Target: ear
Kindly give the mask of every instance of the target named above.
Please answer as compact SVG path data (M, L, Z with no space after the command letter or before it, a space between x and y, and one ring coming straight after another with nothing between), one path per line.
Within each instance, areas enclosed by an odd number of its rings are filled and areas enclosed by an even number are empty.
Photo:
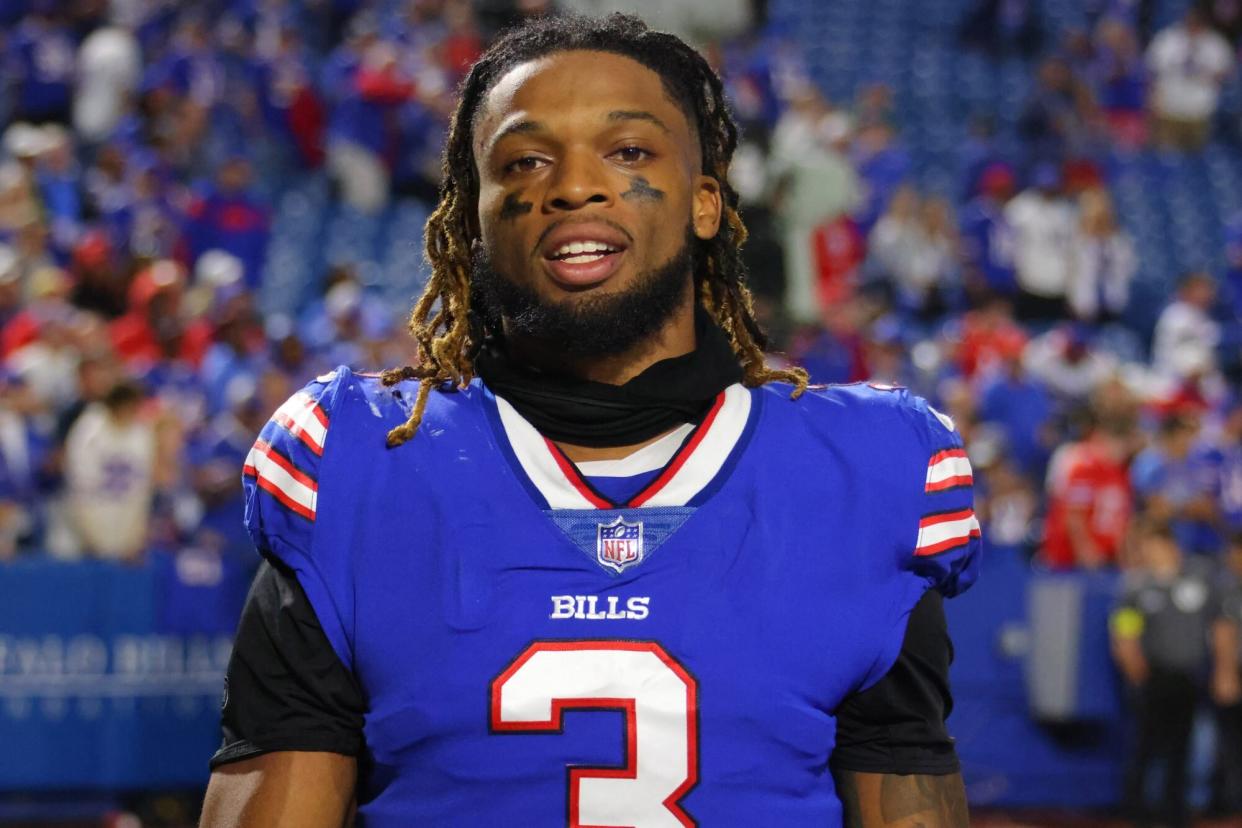
M720 183L716 178L700 174L695 177L691 219L695 235L700 239L707 240L715 237L718 233L723 212L723 202Z

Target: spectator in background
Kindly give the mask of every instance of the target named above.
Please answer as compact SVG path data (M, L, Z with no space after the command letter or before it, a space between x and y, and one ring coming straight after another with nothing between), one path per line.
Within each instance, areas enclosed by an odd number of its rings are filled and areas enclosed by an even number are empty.
M214 314L215 324L213 343L206 353L198 376L203 384L209 413L214 414L224 410L236 393L235 386L253 386L263 357L260 350L265 344L262 328L247 295L239 294L223 302Z
M70 431L82 414L93 405L102 402L109 391L118 384L121 372L113 354L105 350L93 350L84 348L79 355L73 387L75 393L73 401L57 413L52 433L53 453L61 455L52 458L49 465L53 473L59 474L63 469L63 450Z
M1037 4L1029 0L976 0L963 23L960 36L964 44L987 52L994 57L1001 57L1015 52L1025 57L1030 57L1038 53L1044 41L1039 19L1036 10Z
M1212 277L1205 272L1191 272L1181 279L1174 299L1160 314L1153 334L1152 363L1154 371L1166 378L1182 382L1213 374L1216 367L1216 350L1221 338L1220 326L1210 315L1216 296L1216 285Z
M186 234L191 260L195 261L208 250L221 250L237 258L243 264L245 283L250 289L257 289L261 283L262 269L270 233L270 209L253 190L253 171L249 160L242 154L236 153L220 166L213 185L192 202L187 211Z
M1222 36L1208 27L1201 11L1192 4L1180 22L1159 32L1148 47L1147 60L1153 79L1154 139L1163 147L1188 151L1199 151L1210 139L1212 120L1216 111L1222 86L1232 69L1233 57L1229 44Z
M1005 217L1014 233L1014 254L1018 291L1015 302L1015 313L1022 321L1046 323L1064 318L1066 294L1073 266L1074 209L1063 196L1060 171L1053 164L1041 164L1033 173L1031 187L1016 196L1005 208Z
M976 494L976 509L988 531L990 549L1023 548L1030 540L1039 506L1035 488L1030 478L1022 473L1002 454L988 464L978 464L981 475L980 493Z
M1221 290L1222 310L1228 329L1229 341L1236 346L1242 343L1242 213L1231 217L1225 224L1224 235L1225 272Z
M941 199L922 200L912 187L904 186L895 194L884 215L875 226L869 239L870 262L867 268L891 289L897 307L903 315L928 322L953 307L958 280L957 263L957 237L947 204Z
M958 370L963 377L977 386L999 371L1005 359L1011 354L1021 354L1027 342L1027 334L1013 319L1009 301L1002 296L993 294L984 297L979 307L964 314L956 328L956 339L953 356ZM954 332L951 326L948 331L952 337Z
M4 332L9 323L22 312L22 287L16 254L10 246L0 243L0 358L5 354L3 344Z
M1147 75L1138 38L1132 26L1120 16L1104 16L1097 24L1095 31L1095 57L1090 70L1090 77L1108 125L1110 135L1115 145L1126 151L1136 151L1145 144L1147 136Z
M834 109L817 89L809 83L798 88L776 126L772 137L768 176L773 183L776 212L784 242L786 312L794 322L812 322L818 318L820 306L811 237L817 227L833 221L853 208L860 198L860 182L851 164L838 148L849 132L848 117Z
M893 124L896 116L896 107L892 88L885 83L868 83L858 90L854 104L853 119L860 129L879 124Z
M94 228L84 233L75 246L71 257L70 270L74 282L70 300L79 309L89 311L109 320L119 317L125 312L127 281L119 266L115 253L105 233Z
M30 4L30 11L11 34L4 59L6 81L12 84L16 94L16 105L12 120L39 123L51 121L69 123L76 48L70 31L63 18L63 7L55 0L37 0Z
M1197 445L1200 426L1197 418L1191 413L1169 413L1161 419L1154 441L1134 458L1130 471L1132 486L1138 503L1146 517L1169 526L1182 550L1192 554L1216 555L1220 550L1220 539L1215 528L1218 523L1216 488L1219 474L1211 456Z
M913 162L909 153L899 141L893 124L883 121L859 126L851 154L851 158L863 184L862 199L853 214L863 235L869 234L875 223L887 208L889 200L910 175L913 169Z
M741 253L748 275L748 282L753 295L769 318L779 311L782 317L786 291L786 272L782 234L773 208L774 170L770 162L770 137L765 126L758 126L755 133L743 134L729 171L729 181L738 194L741 209L747 216L748 240Z
M974 298L995 295L1012 298L1017 290L1014 256L1015 239L1004 210L1014 192L1014 178L1011 168L1005 163L994 163L985 168L979 177L978 193L966 206L962 212L960 231L962 251L964 289Z
M154 259L171 257L175 252L182 233L183 216L174 204L164 180L159 158L152 152L141 150L130 153L124 162L124 180L101 209L102 224L115 248L129 251L134 259Z
M877 319L864 333L863 352L863 363L868 381L885 385L918 388L910 358L910 343L906 337L902 322L893 313ZM964 421L958 421L959 430L965 429ZM948 412L952 417L954 412Z
M1132 499L1127 468L1134 432L1132 418L1113 415L1104 415L1096 404L1091 415L1094 421L1084 439L1062 445L1054 453L1049 463L1046 486L1047 510L1042 558L1045 564L1055 570L1096 569L1117 564L1128 531L1132 508Z
M1131 238L1117 224L1111 199L1106 190L1098 187L1083 191L1078 200L1078 229L1073 239L1073 271L1067 294L1068 304L1075 317L1084 322L1103 324L1118 321L1128 305L1130 285L1137 270L1138 263Z
M865 380L869 375L864 356L864 346L858 323L859 310L855 302L844 301L825 305L822 309L823 316L821 326L804 328L794 339L790 349L790 356L810 374L813 383L847 383Z
M1200 4L1207 23L1233 46L1237 47L1242 41L1242 4L1236 0L1201 0Z
M1083 325L1064 324L1032 339L1024 352L1023 359L1027 372L1044 383L1063 404L1070 405L1085 400L1116 373L1118 366L1114 357L1093 347L1092 333Z
M1220 517L1223 529L1229 537L1242 537L1242 398L1235 398L1228 407L1214 453L1216 479L1214 489L1216 500L1216 510Z
M73 124L76 134L88 144L100 144L108 138L132 103L131 99L142 77L142 55L138 41L128 29L118 26L105 26L96 29L83 39L78 49L76 63L77 76L74 88L73 113Z
M27 403L28 395L23 393L22 382L17 378L0 374L0 562L12 559L23 544L34 536L38 524L39 474L47 444L32 426Z
M276 372L266 372L257 380L249 375L229 385L227 404L206 426L192 435L186 450L190 466L190 482L203 510L199 531L212 535L217 545L238 557L251 551L251 545L244 524L235 519L244 509L243 491L237 469L242 467L258 431L280 403L269 390L274 383L280 393L288 393L288 383Z
M17 246L15 238L25 226L40 220L41 216L36 170L36 163L45 146L45 134L42 129L23 122L18 122L10 125L3 133L3 148L8 157L0 165L0 238Z
M185 276L180 264L162 259L137 274L129 289L129 310L125 315L110 324L111 339L118 356L134 371L143 371L169 357L177 358L193 367L199 366L211 340L210 326L204 320L189 318L183 311L182 302L185 286Z
M846 303L853 297L859 281L859 270L865 260L867 244L850 216L842 215L831 221L817 226L812 234L812 253L817 275L819 301L821 308ZM753 271L748 269L748 278Z
M1113 655L1132 693L1137 738L1126 777L1124 799L1131 817L1141 824L1156 822L1177 828L1189 825L1187 782L1191 731L1201 692L1209 688L1218 703L1233 704L1239 697L1237 630L1222 613L1220 596L1210 571L1185 560L1172 532L1157 523L1145 525L1135 539L1139 565L1128 574L1123 593L1110 621ZM1163 790L1154 803L1147 794L1152 767L1163 763Z
M33 272L27 280L25 301L0 332L0 356L9 359L21 349L37 341L46 320L67 320L70 310L65 301L68 284L62 272L50 265L43 265Z
M1028 375L1023 366L1021 343L1016 341L1000 352L1001 359L999 368L983 386L980 396L979 415L982 422L992 423L999 427L1004 438L1006 460L1017 473L1032 481L1043 480L1049 456L1058 438L1053 419L1055 411L1054 400L1042 383Z
M179 17L171 42L171 47L164 61L163 71L174 91L180 96L191 101L204 110L210 110L225 92L223 71L217 46L213 41L210 22L202 11L195 9Z
M1036 82L1019 118L1017 126L1018 133L1027 146L1030 157L1037 161L1060 163L1068 158L1080 156L1089 150L1093 140L1094 102L1089 90L1064 58L1052 55L1041 63L1036 76Z
M992 117L985 115L973 115L968 122L965 140L958 150L963 169L960 192L962 201L968 201L980 193L984 174L998 165L1012 172L1007 162L1006 155L998 145L996 131L996 125ZM1010 190L1005 197L1013 196L1012 180L1010 181Z
M56 266L55 258L49 246L49 234L47 226L40 214L17 228L12 240L12 246L17 256L17 267L23 287L23 296L27 299L31 298L34 274L43 269Z
M75 149L71 134L58 124L44 127L44 148L38 159L36 179L45 220L49 226L51 246L59 262L66 262L81 232L84 211L80 182L80 172L75 155Z
M289 382L299 381L301 376L315 376L317 371L317 366L299 335L295 323L289 316L282 314L270 314L264 317L264 331L268 344L267 352L269 373L282 376ZM276 400L278 404L283 400Z
M1235 693L1226 678L1222 676L1220 680L1224 686L1217 688L1214 694L1217 707L1217 747L1210 810L1220 814L1235 817L1242 812L1242 695ZM1242 533L1230 535L1224 560L1225 566L1220 582L1222 616L1233 626L1235 636L1242 627ZM1234 651L1242 663L1242 636L1239 636L1239 647Z
M80 314L66 301L71 287L68 277L60 269L48 267L36 272L32 280L32 299L21 317L6 330L5 345L12 349L7 352L6 363L10 371L21 378L35 399L39 401L44 412L53 413L71 404L76 393L76 371L81 344L75 334L75 326L80 322ZM19 326L24 317L26 323L24 334Z
M94 154L94 161L86 167L82 180L85 213L90 220L97 221L129 200L127 160L124 147L118 142L104 143Z
M391 323L392 310L373 295L364 290L351 265L341 265L328 269L321 287L321 297L309 303L298 322L298 339L325 370L344 364L356 364L353 360L359 356L358 340L366 334L370 335L387 327Z
M65 453L65 471L71 521L86 554L107 559L138 561L144 551L152 505L156 443L155 428L141 416L142 393L135 384L122 382L109 391L101 403L85 411L68 434Z
M312 80L310 59L306 53L297 27L287 17L267 36L259 38L257 49L256 76L260 106L267 122L284 145L293 151L304 168L316 168L324 161L323 134L326 116L324 104Z
M347 204L363 213L378 213L388 203L392 166L399 148L390 115L415 94L415 84L402 71L394 44L379 39L370 20L355 18L352 36L331 59L331 93L334 97L333 116L329 124L327 152L328 169Z

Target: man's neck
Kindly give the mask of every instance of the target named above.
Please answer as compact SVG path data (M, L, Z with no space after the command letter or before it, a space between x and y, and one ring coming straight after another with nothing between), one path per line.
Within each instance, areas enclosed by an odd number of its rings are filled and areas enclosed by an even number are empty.
M529 338L507 337L507 346L512 356L534 367L573 375L586 380L614 385L622 385L640 374L655 363L692 352L696 346L694 305L692 301L673 314L657 334L644 340L628 351L620 354L586 358L567 357L562 350L545 342ZM667 431L641 443L614 447L584 447L561 442L556 443L574 463L621 459L665 436Z

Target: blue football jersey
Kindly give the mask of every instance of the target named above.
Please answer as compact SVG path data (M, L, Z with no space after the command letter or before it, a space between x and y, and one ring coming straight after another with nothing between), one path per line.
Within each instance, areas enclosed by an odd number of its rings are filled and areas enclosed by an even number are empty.
M839 703L885 676L901 650L907 616L928 587L953 596L976 578L980 538L972 506L970 466L950 420L904 390L857 385L813 389L791 402L788 386L726 388L665 467L625 503L610 500L509 404L476 381L464 390L433 394L414 440L394 450L384 445L387 431L407 419L417 388L411 383L385 389L376 378L340 369L308 385L273 415L246 461L246 524L260 550L293 568L339 659L356 675L367 702L358 792L358 821L369 826L817 826L841 825L841 808L828 767Z

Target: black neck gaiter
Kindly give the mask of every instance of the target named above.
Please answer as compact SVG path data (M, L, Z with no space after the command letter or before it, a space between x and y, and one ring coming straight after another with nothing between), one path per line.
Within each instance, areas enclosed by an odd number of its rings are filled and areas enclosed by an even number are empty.
M588 447L613 447L640 444L687 422L699 422L721 390L742 380L742 369L723 331L700 308L696 313L696 347L693 352L657 362L623 385L611 385L556 373L539 371L511 360L500 342L489 341L475 358L476 371L489 388L506 400L543 435L553 441Z

